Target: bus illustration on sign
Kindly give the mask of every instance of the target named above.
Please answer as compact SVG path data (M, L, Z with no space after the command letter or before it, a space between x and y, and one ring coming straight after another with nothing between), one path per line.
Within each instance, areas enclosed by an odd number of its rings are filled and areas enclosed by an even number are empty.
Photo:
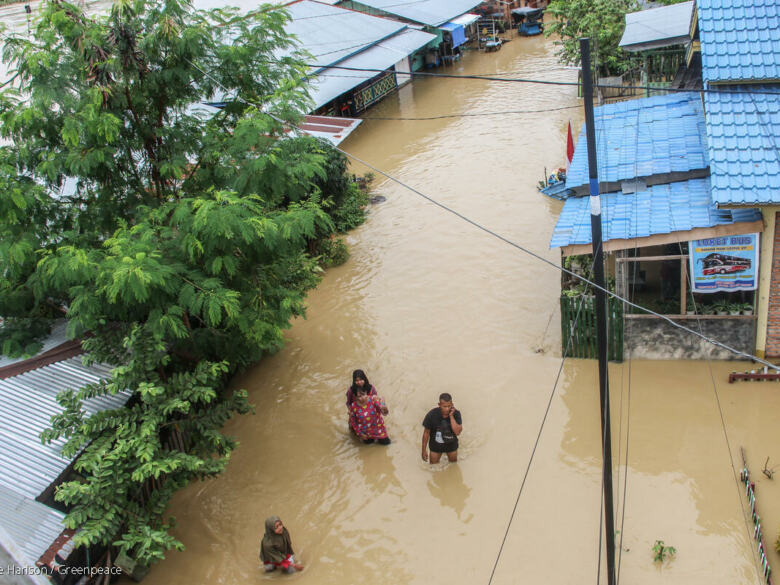
M724 274L742 272L751 268L751 259L717 253L711 253L703 258L699 258L698 261L702 262L702 275Z

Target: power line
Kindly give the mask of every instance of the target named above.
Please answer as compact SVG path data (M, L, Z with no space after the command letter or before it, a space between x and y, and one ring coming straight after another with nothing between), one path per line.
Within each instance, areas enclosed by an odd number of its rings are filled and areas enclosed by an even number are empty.
M616 581L619 585L622 562L623 543L625 532L625 519L627 488L629 468L628 464L630 437L630 413L632 370L632 358L631 347L629 343L628 358L628 392L626 415L626 438L623 491L621 503L621 518ZM635 153L638 148L640 127L639 122L641 109L638 109L636 120ZM632 300L636 298L636 278L632 278L630 289L627 293ZM622 403L623 395L623 384L621 384L620 426L619 437L622 432L623 407ZM627 338L631 339L633 328L633 319L629 319L629 329ZM634 210L634 216L636 216L638 205L638 198L634 197L632 203ZM634 158L634 176L638 174L638 160ZM636 258L638 247L635 239L634 255ZM620 461L620 453L617 460ZM632 262L632 270L634 265Z
M508 536L518 505L532 465L551 406L554 397L558 386L564 365L566 361L578 320L585 302L586 296L582 295L580 299L574 322L574 328L570 329L567 342L551 393L548 400L545 410L526 468L502 541L489 578L488 585L491 585Z
M579 86L581 82L572 82L522 78L514 78L500 77L493 75L448 74L416 71L416 72L395 71L396 75L406 75L412 77L429 77L453 79L494 81L514 83L524 83L542 85L567 86ZM717 89L712 87L694 90L681 88L663 88L663 91L671 93L706 93L770 95L779 96L778 91L728 88L718 86ZM303 64L309 67L321 69L336 69L354 71L385 73L387 69L353 67L338 65L329 65ZM600 84L594 84L594 87L605 89L633 89L647 91L660 89L649 86L631 86Z
M737 495L749 543L752 538L752 533L749 527L743 501L741 495L742 491L735 466L727 428L723 411L713 371L709 352L705 358L716 404L727 449L732 475L736 485ZM694 309L696 316L696 322L700 332L703 331L701 320L693 293L693 280L691 272L686 269L686 278L691 295ZM758 583L761 584L761 578L758 566L758 559L756 555L756 551L750 546ZM678 243L679 250L682 256L682 243ZM689 256L692 252L689 249Z
M345 151L337 146L333 146L335 150L378 173L438 207L480 230L542 262L581 281L630 306L648 314L659 318L667 322L674 327L692 334L711 344L722 348L732 353L754 361L780 371L780 367L759 357L736 349L676 322L669 317L648 309L630 301L578 274L545 258L529 249L486 227L420 191L410 185L352 154ZM278 122L289 126L300 134L308 134L293 123L287 122L268 112L262 112ZM217 80L190 61L191 65L220 86L226 91L229 91ZM238 97L247 105L258 106Z
M580 104L575 106L570 106L533 110L513 110L490 112L482 112L455 114L448 114L436 116L420 117L363 117L362 120L402 121L426 121L453 118L478 117L506 115L519 115L526 114L545 113L570 109L581 108Z

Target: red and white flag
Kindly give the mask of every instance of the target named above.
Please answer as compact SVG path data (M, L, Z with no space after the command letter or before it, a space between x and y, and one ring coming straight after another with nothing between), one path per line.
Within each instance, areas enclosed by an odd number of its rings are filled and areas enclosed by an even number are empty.
M566 171L568 172L570 165L572 161L575 149L573 139L571 124L569 120L568 127L568 132L566 152Z

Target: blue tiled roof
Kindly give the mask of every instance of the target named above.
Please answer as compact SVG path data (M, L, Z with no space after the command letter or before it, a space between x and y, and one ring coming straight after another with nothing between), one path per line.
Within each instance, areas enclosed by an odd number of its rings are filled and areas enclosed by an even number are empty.
M726 204L751 204L780 203L780 86L735 86L732 93L705 92L707 116L706 124L711 164L712 198L715 203ZM776 92L773 96L768 92Z
M634 178L673 173L682 173L697 169L705 169L708 165L705 140L704 119L700 95L695 92L676 92L669 95L625 101L595 108L595 121L599 178L601 182L611 183ZM588 184L588 167L585 128L583 124L566 181L567 188L574 189Z
M709 179L704 178L653 186L642 192L632 194L608 193L601 196L603 240L643 238L654 235L758 220L762 217L757 209L717 209L711 201ZM591 235L589 197L567 198L550 242L550 248L591 243Z
M727 82L780 80L780 3L776 0L697 0L697 7L702 60L703 81L712 83Z

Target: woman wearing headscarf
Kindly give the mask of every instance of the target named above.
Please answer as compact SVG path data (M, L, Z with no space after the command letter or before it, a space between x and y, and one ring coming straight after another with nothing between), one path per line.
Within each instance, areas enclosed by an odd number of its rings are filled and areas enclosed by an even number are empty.
M364 371L360 369L355 369L352 374L352 385L348 387L346 394L346 401L347 409L351 412L351 406L355 399L359 390L366 389L369 396L377 396L377 390L369 381ZM382 402L381 409L383 414L388 414L388 409Z
M265 534L262 540L260 554L260 558L267 573L278 568L287 573L292 573L303 570L303 565L295 562L291 539L288 531L278 516L271 516L265 520Z

